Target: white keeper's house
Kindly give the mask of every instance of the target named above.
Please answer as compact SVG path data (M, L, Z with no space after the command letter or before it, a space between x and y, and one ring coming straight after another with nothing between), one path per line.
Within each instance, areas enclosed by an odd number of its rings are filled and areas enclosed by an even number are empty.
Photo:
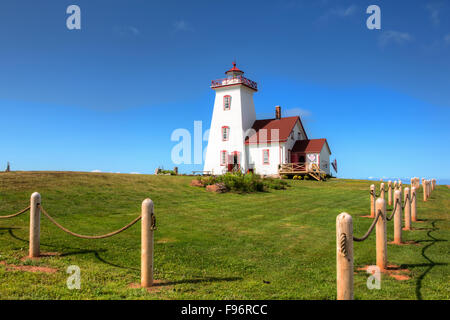
M237 68L235 62L232 68L226 72L226 78L211 81L211 87L216 93L207 149L204 167L204 173L221 174L232 171L253 172L264 175L277 175L281 174L292 175L310 175L320 179L319 173L330 174L330 159L331 151L326 139L309 139L299 116L289 117L281 117L281 106L276 106L274 112L275 117L271 119L256 120L255 106L253 100L253 94L257 92L257 83L244 77L244 72Z

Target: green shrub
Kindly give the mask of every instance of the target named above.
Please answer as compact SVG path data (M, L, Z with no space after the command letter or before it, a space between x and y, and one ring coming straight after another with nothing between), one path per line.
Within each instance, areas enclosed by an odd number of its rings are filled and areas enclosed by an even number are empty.
M163 174L178 175L174 172L176 171L170 170L165 170L161 169L158 174Z
M267 178L263 178L259 175L251 173L244 174L240 172L235 173L227 173L223 175L219 176L202 177L199 179L204 186L210 185L218 183L222 183L226 186L228 190L235 192L249 193L252 192L262 192L268 189L277 189L275 190L285 189L288 184L287 182L280 179Z

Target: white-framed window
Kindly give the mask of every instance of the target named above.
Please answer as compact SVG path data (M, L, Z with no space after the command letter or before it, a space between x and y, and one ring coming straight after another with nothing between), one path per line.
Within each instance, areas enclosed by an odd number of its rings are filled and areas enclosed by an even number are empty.
M263 149L263 164L267 165L270 164L269 153L269 149Z
M227 141L229 140L230 128L227 126L223 126L222 129L222 141Z
M225 166L227 163L227 152L226 150L222 150L220 153L220 165Z
M224 110L230 110L231 106L231 97L230 95L226 95L225 97L224 95L223 102L223 106Z

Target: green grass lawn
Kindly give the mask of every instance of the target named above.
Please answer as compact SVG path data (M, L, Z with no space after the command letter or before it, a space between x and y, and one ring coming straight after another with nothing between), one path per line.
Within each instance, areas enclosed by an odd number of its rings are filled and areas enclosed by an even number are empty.
M353 216L355 235L360 237L368 228L372 220L360 216L369 214L369 186L372 182L359 180L289 181L291 187L286 190L273 190L269 192L248 194L212 194L201 188L188 186L193 177L88 173L12 172L0 174L0 215L8 215L28 206L31 193L37 191L41 193L43 207L63 225L76 232L86 234L103 234L121 227L139 215L142 200L149 196L154 202L158 228L155 232L155 278L166 281L165 285L152 292L129 286L140 281L140 223L115 237L99 240L78 239L61 231L43 216L41 222L41 252L59 252L60 256L42 258L36 261L21 259L28 254L28 213L12 219L0 220L0 279L0 299L336 299L335 221L338 214L345 211ZM354 243L355 259L355 299L449 299L450 267L450 225L449 221L450 189L446 186L438 186L428 202L423 202L420 189L417 205L418 218L426 220L412 224L417 230L403 232L405 240L418 240L418 245L396 246L388 243L388 262L410 270L410 280L399 281L387 275L382 276L381 290L369 290L366 286L368 274L356 268L375 263L375 234L363 243ZM81 267L81 290L70 290L66 287L67 269L71 264ZM6 265L32 265L56 268L56 273L29 272L9 269ZM388 223L388 241L393 240L393 221Z

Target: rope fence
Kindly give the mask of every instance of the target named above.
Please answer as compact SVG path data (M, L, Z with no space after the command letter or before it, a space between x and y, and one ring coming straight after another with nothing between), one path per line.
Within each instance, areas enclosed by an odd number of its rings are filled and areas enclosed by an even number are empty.
M361 242L365 240L369 237L375 226L379 218L382 213L380 209L377 214L376 217L373 221L367 232L360 238L353 236L353 240L359 242Z
M28 211L29 209L30 211L30 206L27 207L16 213L9 215L4 216L0 216L0 219L7 219L11 218L16 217Z
M366 241L375 229L376 231L376 264L381 271L387 268L387 230L386 225L388 221L394 221L394 239L393 243L398 245L403 244L402 237L402 214L404 217L404 230L412 230L411 225L411 221L417 221L417 214L416 205L417 197L416 193L420 187L419 178L411 178L411 188L405 187L403 190L401 181L388 181L388 202L390 206L394 203L389 216L386 215L385 186L382 182L380 186L380 191L378 195L375 191L375 184L370 185L370 203L372 223L365 234L361 237L357 237L353 235L353 223L352 216L345 212L338 215L336 219L337 269L337 300L353 300L353 276L354 272L353 243ZM431 192L435 189L436 183L436 179L428 180L422 179L422 185L425 202L430 196Z
M65 232L71 235L79 238L88 239L102 239L114 236L126 230L132 226L140 220L141 220L142 216L140 215L132 221L123 227L115 231L106 234L100 235L82 235L74 232L64 227L60 224L46 212L44 208L40 205L39 206L39 207L44 215L55 225L60 229Z
M57 227L63 231L73 236L84 239L102 239L112 237L128 229L134 225L141 220L141 287L149 287L153 285L153 250L154 236L153 234L156 229L156 218L154 214L154 210L153 201L147 198L142 203L141 210L141 214L123 227L117 230L101 235L84 235L73 232L56 221L43 207L41 203L41 195L36 192L31 195L30 201L30 205L17 213L5 216L0 216L0 219L8 219L18 216L30 210L29 258L40 257L40 223L41 213L53 223Z

